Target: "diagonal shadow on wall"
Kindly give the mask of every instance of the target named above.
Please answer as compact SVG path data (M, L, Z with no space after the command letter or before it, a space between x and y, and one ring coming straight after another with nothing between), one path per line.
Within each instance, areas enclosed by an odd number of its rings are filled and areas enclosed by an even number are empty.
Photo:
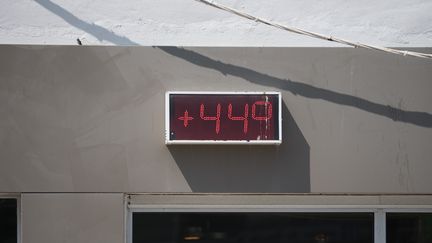
M214 69L222 73L240 77L250 82L273 87L288 91L294 94L303 96L308 98L319 99L334 103L353 107L378 115L390 118L395 121L408 123L424 127L432 127L432 115L425 112L407 111L386 105L379 104L365 99L316 87L306 84L285 79L278 78L249 69L242 67L224 63L213 59L193 51L175 47L157 47L165 52L199 66ZM62 18L68 23L94 36L100 40L106 40L118 45L138 45L138 43L134 42L126 37L120 36L107 29L97 25L88 23L78 18L60 6L48 0L34 0L39 4L51 12Z
M89 34L93 35L95 37L100 41L106 40L117 45L138 45L138 43L134 42L126 37L120 36L105 28L95 24L91 24L84 21L80 19L65 9L49 0L36 0L34 1L49 11L60 17L68 23L73 26L84 31Z
M272 145L239 145L235 146L225 145L182 145L168 146L169 150L193 192L210 192L233 193L239 192L248 193L310 193L310 148L306 140L284 103L282 109L283 120L282 139L282 144L278 146Z
M362 98L317 87L307 84L286 79L278 78L243 67L225 63L213 59L193 51L177 47L156 47L169 54L182 59L193 64L203 67L216 70L226 75L230 75L235 76L256 84L273 87L290 92L296 95L300 95L304 97L315 99L320 99L337 104L354 107L364 111L389 118L395 121L408 123L419 126L426 127L432 127L432 115L425 112L407 111L386 105L379 104Z

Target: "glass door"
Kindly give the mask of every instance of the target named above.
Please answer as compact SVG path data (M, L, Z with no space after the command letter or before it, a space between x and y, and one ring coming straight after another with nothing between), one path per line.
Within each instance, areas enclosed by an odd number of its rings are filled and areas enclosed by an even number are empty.
M374 213L354 213L293 213L257 212L230 212L226 213L216 212L135 212L132 219L133 224L132 235L133 243L178 243L182 242L201 243L290 243L374 243Z

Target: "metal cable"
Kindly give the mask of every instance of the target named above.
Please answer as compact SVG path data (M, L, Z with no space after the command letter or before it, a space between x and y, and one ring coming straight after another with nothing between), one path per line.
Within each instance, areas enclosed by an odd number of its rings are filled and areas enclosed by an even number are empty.
M287 26L269 21L237 10L208 0L194 0L200 2L213 7L232 13L241 17L261 23L284 30L291 32L316 38L324 40L329 41L335 42L359 48L359 47L372 50L376 50L399 55L406 56L411 56L423 58L432 59L432 54L416 52L404 50L399 50L391 48L382 47L365 44L342 39L330 36L326 36L321 34L292 27Z

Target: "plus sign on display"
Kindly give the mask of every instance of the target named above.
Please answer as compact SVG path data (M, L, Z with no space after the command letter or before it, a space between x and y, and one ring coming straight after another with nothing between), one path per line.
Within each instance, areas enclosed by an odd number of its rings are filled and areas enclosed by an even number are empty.
M281 96L279 92L166 92L166 144L281 144Z

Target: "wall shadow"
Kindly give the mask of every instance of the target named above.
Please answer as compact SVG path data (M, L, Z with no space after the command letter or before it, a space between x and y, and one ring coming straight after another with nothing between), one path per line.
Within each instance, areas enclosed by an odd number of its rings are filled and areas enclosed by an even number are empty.
M138 43L134 42L126 37L120 36L105 28L101 26L95 24L91 24L84 21L80 19L65 9L49 0L35 0L37 3L49 11L58 16L71 25L77 28L82 30L87 33L92 35L100 41L105 40L117 45L138 45Z
M349 106L378 115L389 118L395 121L408 123L419 126L426 127L432 127L432 114L426 112L412 111L407 111L387 105L384 105L354 96L312 86L307 84L286 79L282 79L265 74L243 67L225 63L215 60L193 51L177 47L164 47L160 46L159 49L169 54L199 66L216 70L226 75L227 74L242 78L252 83L278 88L304 97L315 99L320 99L341 105ZM73 26L82 30L94 36L100 40L106 40L118 45L138 45L138 43L134 42L126 37L120 36L105 28L97 25L88 23L80 19L60 6L48 0L34 0L39 4L46 9L60 17Z
M377 115L386 117L398 122L404 122L423 127L432 127L432 114L425 112L411 111L407 111L387 105L384 105L354 96L316 87L311 85L286 79L279 78L250 69L243 67L225 63L218 61L196 52L177 47L164 47L160 46L159 49L171 55L182 59L195 65L215 70L225 75L230 75L238 77L253 83L269 87L273 87L290 92L293 94L313 99L319 99L341 105L353 107Z
M210 192L233 193L239 192L248 193L310 193L310 149L307 142L285 104L283 104L282 111L283 126L282 131L282 144L278 146L272 145L168 145L169 150L193 192Z

